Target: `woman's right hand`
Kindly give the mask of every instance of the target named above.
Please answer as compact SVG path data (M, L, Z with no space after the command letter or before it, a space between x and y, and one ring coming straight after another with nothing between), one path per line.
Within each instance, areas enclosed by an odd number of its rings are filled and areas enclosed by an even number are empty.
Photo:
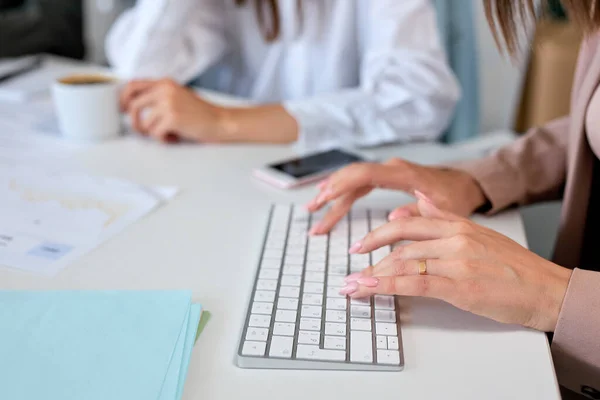
M376 163L356 163L342 169L319 184L320 193L307 206L309 211L314 212L322 208L329 203L333 203L330 209L319 223L313 226L311 235L326 234L347 214L355 201L366 195L375 188L381 188L399 190L412 194L417 190L429 197L441 208L461 216L467 216L486 203L486 198L480 186L472 176L463 171L448 168L424 166L395 158L382 164ZM413 215L420 215L415 202L398 208L391 212L389 216L390 220Z

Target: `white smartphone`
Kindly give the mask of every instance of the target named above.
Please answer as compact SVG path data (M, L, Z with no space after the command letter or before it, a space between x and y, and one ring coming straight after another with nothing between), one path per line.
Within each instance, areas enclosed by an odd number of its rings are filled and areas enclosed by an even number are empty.
M280 188L291 188L319 180L323 179L340 168L355 162L367 161L362 157L346 150L336 149L311 154L301 157L276 162L254 170L254 176L262 180Z

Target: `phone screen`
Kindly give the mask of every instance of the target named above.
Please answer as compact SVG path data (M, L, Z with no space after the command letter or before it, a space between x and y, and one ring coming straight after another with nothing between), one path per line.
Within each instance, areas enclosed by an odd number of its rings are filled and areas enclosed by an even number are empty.
M328 151L294 159L281 163L270 165L270 167L278 171L288 174L295 178L299 179L316 174L337 169L349 164L364 160L358 156L337 150Z

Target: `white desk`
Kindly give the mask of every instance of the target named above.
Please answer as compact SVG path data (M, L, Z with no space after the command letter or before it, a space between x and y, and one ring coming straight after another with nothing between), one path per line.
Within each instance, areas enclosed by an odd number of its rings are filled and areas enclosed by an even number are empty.
M178 185L183 191L174 201L133 226L51 279L0 268L0 289L193 289L195 300L202 303L212 315L194 350L185 392L185 399L304 399L308 398L383 399L505 399L509 398L548 399L559 398L546 338L543 334L514 327L500 325L460 311L440 302L421 299L403 299L402 325L406 367L401 373L335 372L242 370L234 366L233 358L261 243L269 204L273 202L305 202L314 194L314 188L285 192L274 189L252 179L249 173L252 167L292 154L287 147L247 146L167 146L135 138L128 138L83 149L62 163L98 174L117 176L148 184ZM485 222L524 244L524 233L517 213L509 213ZM380 193L366 200L368 204L393 206L407 198L389 193ZM398 149L398 154L419 158L419 151Z
M167 146L134 137L127 138L75 150L73 157L59 158L53 162L93 173L120 177L147 184L177 185L183 190L176 199L131 227L52 278L40 277L0 268L0 289L192 289L196 300L212 314L194 349L184 395L185 399L342 399L545 399L560 398L545 334L516 327L501 325L458 310L436 300L402 299L402 331L406 367L401 373L243 370L235 367L233 360L261 245L269 205L273 202L307 202L314 194L314 187L288 192L272 188L250 178L252 167L292 155L291 148L282 146L236 146L188 145ZM415 145L369 151L369 155L384 159L393 155L427 163L443 161L466 154L435 145ZM525 244L523 227L518 212L511 212L483 222ZM366 199L364 205L392 207L409 200L407 196L380 191Z

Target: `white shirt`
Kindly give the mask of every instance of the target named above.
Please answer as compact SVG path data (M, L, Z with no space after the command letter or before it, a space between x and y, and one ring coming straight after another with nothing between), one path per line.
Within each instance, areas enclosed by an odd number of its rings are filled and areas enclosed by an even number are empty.
M297 0L280 0L281 34L279 41L267 43L261 35L252 0L244 7L237 7L233 0L138 0L135 6L118 19L107 36L107 56L117 73L127 78L156 78L168 76L184 83L200 76L201 86L265 103L279 102L297 119L300 129L299 144L303 149L317 150L338 146L358 147L416 140L431 140L439 137L450 123L459 94L457 80L448 66L437 28L435 10L428 0L302 0L302 18L297 17Z

